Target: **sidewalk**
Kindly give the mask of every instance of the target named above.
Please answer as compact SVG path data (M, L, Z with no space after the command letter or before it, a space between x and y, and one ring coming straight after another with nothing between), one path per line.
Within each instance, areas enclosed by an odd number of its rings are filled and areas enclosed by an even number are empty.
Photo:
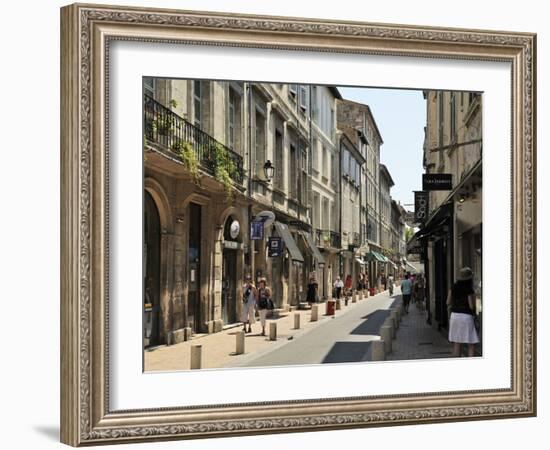
M419 310L412 302L409 308L409 313L402 316L402 320L396 334L396 338L392 344L392 353L386 356L386 360L403 360L444 358L451 357L452 353L452 344L446 339L444 335L436 330L426 323L427 313Z
M245 354L235 355L236 343L236 333L242 330L241 325L212 334L195 335L191 340L170 346L161 346L144 350L144 368L145 372L158 371L190 370L190 349L192 345L202 345L202 369L233 367L243 365L249 360L270 352L286 344L334 318L334 316L325 316L326 303L319 303L319 316L317 322L311 322L311 310L295 310L291 312L281 312L278 318L268 319L266 326L266 336L261 336L261 326L258 318L252 326L252 333L245 333ZM336 311L336 316L344 314L363 302L367 302L376 296L359 300L359 295L357 303L352 303L351 298L347 307L346 307L342 298L342 309ZM277 341L269 341L269 322L277 322ZM294 313L300 313L300 329L294 329Z

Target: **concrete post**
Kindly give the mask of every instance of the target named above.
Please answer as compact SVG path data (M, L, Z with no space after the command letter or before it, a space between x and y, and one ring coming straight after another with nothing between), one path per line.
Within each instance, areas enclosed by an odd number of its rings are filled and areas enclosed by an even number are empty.
M390 317L389 317L384 321L383 326L387 326L391 327L391 333L392 339L394 339L396 335L395 333L395 329L394 320Z
M313 322L318 320L318 305L314 304L311 308L311 321Z
M337 310L341 310L341 300L339 299L337 299L335 305L335 309Z
M300 329L300 313L295 313L294 316L294 329Z
M202 345L192 345L191 347L190 362L190 369L201 369L202 363Z
M273 341L277 340L277 323L275 322L270 322L269 325L269 340L272 341Z
M381 361L385 360L385 344L383 340L373 340L375 341L371 341L371 360L374 361Z
M189 327L185 327L183 330L183 337L184 341L187 341L191 339L192 331L193 330Z
M380 335L381 339L384 343L384 348L385 354L389 354L392 353L392 328L389 326L382 326L380 330Z
M352 303L356 303L357 301L357 292L354 288L352 291Z
M397 312L395 309L391 309L390 312L390 316L394 321L396 330L397 329L399 328L399 321L397 316Z
M245 332L243 331L238 331L236 334L236 349L235 354L238 355L245 353Z

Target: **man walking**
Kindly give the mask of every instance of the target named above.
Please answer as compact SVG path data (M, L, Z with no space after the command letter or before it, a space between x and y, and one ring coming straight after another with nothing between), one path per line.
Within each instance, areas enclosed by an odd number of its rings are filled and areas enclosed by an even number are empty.
M412 284L409 278L410 278L410 274L408 272L405 276L405 278L401 283L401 289L403 300L404 309L405 313L408 313L410 300L411 298Z

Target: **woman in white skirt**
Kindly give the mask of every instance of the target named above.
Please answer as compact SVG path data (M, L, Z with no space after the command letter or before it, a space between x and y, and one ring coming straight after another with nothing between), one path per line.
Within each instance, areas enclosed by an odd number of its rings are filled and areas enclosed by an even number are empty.
M250 333L252 331L251 326L255 321L255 309L258 297L258 293L256 287L252 283L252 278L249 274L246 278L245 283L243 287L243 302L241 316L241 320L243 323L243 331ZM248 323L248 331L246 326Z
M460 350L461 344L468 344L468 356L474 356L475 344L479 342L478 334L474 324L475 310L475 298L473 286L472 271L469 267L465 267L460 270L458 280L449 291L447 299L447 305L450 306L451 311L449 331L449 341L453 343L453 356L460 356Z

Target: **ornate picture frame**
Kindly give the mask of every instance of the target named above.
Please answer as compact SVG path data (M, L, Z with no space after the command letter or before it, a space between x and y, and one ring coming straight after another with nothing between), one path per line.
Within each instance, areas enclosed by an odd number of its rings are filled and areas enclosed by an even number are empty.
M535 416L536 412L536 97L536 38L535 34L332 21L309 19L75 4L61 9L61 384L61 441L74 446L173 439L185 439L267 433L311 431L346 428ZM142 42L203 44L247 48L399 56L476 61L497 61L511 63L512 132L511 293L511 386L506 389L301 400L117 411L110 407L109 369L108 234L109 201L108 140L109 127L108 92L109 47L116 40Z

